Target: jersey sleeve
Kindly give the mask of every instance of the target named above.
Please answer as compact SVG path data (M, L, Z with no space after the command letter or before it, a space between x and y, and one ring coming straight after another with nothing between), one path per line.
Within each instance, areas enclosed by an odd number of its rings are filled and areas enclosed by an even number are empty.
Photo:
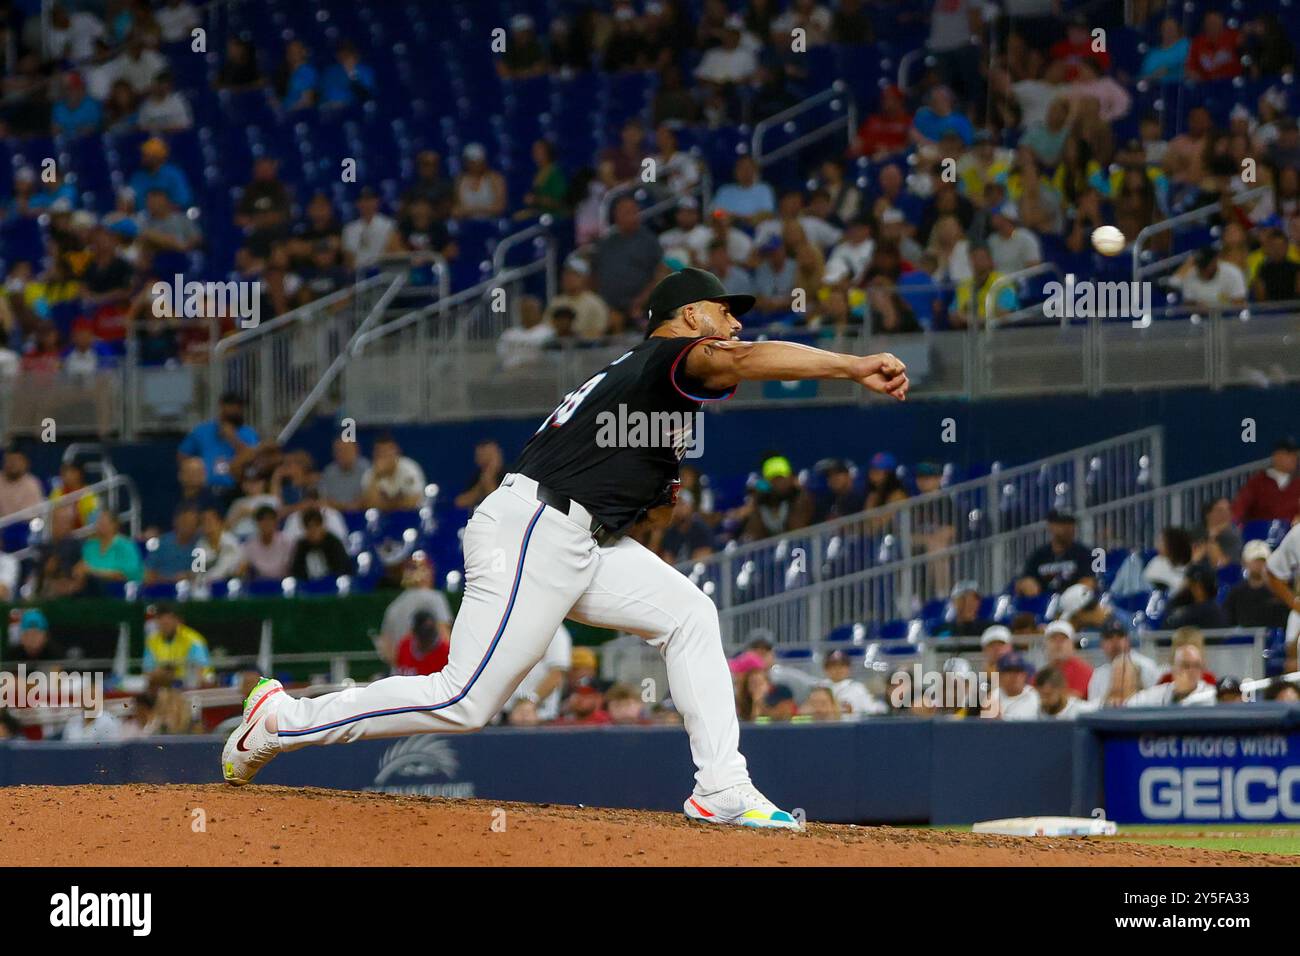
M1267 570L1274 576L1289 583L1300 568L1300 525L1289 531L1277 548L1271 553L1266 563Z
M712 390L690 377L686 372L686 358L690 351L702 342L723 340L718 335L709 337L664 339L657 347L655 356L650 366L651 373L665 390L693 402L705 402L725 400L734 394L736 387L723 391Z

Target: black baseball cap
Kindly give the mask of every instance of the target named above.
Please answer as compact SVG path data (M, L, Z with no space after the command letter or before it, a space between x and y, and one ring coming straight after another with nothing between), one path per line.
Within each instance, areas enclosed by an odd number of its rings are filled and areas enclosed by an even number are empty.
M1293 436L1284 436L1275 443L1273 450L1276 451L1297 452L1300 448L1296 440Z
M668 275L657 284L650 294L647 311L647 337L677 309L699 301L712 301L726 303L734 316L740 316L752 309L756 301L755 296L748 294L728 294L720 280L709 271L688 267Z

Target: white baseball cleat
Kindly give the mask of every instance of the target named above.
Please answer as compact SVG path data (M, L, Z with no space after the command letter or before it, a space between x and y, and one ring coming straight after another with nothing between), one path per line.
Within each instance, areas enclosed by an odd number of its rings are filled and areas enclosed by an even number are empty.
M227 739L223 749L222 759L223 775L226 782L238 786L248 783L280 750L278 736L267 731L265 726L268 717L277 711L285 699L283 685L278 680L263 678L254 687L245 700L243 710L244 718Z
M708 795L692 794L684 804L684 811L688 818L704 822L761 828L788 829L799 830L803 827L791 814L778 808L751 784L740 784Z

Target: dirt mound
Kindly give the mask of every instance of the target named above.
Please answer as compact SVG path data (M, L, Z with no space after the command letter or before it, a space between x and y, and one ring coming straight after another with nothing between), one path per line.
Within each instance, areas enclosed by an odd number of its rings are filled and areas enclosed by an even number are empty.
M849 866L1076 865L1234 865L1276 862L1267 857L1236 852L1134 845L1112 840L1021 839L931 830L810 824L804 833L758 832L691 823L681 815L628 810L439 799L313 789L262 787L124 785L120 786L19 787L0 790L0 820L13 838L0 842L0 866L411 865L845 865Z

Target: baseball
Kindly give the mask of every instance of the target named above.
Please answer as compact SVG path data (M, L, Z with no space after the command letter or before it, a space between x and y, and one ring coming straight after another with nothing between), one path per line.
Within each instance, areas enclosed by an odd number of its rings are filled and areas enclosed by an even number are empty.
M1109 225L1103 225L1094 230L1091 237L1093 247L1100 253L1107 256L1114 256L1121 252L1126 244L1126 239L1123 233L1116 227Z

